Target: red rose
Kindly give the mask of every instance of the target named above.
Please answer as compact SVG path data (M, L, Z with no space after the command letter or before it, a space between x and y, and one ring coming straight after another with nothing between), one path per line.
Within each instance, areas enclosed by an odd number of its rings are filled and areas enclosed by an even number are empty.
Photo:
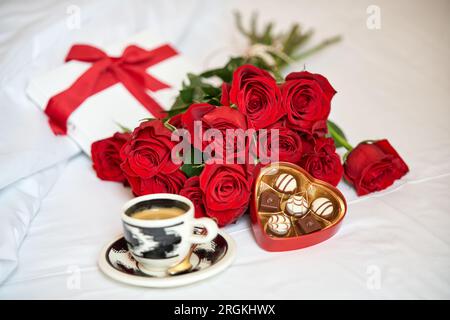
M284 126L283 123L278 122L267 129L268 142L264 141L260 141L265 151L266 147L268 149L263 153L270 158L272 152L278 152L279 157L279 161L285 161L295 163L299 162L302 156L302 141L299 133ZM272 137L271 133L271 129L278 129L278 136L275 140L276 135ZM274 150L274 145L272 144L277 140L278 146L278 150Z
M326 119L324 120L319 120L313 124L313 125L311 128L310 134L315 137L324 137L327 135L328 131L327 125L327 121Z
M125 182L126 180L124 173L120 167L121 162L120 154L120 150L130 136L130 133L115 133L112 137L94 142L91 146L91 152L94 170L95 170L98 177L103 180L119 182Z
M249 180L244 166L236 164L223 165L213 164L211 165L206 165L199 178L200 183L200 187L204 195L203 200L206 215L216 220L219 226L224 226L234 221L242 215L247 209L249 202L251 191L251 182Z
M340 160L340 156L334 151L336 150L334 142L332 138L317 138L313 149L309 152L305 153L301 160L300 165L315 178L325 181L335 186L338 184L342 177L343 173L343 167Z
M298 129L312 134L315 124L319 121L325 122L330 112L330 106L331 100L336 92L325 77L318 74L314 74L304 71L289 74L281 88L281 92L283 100L283 107L286 111L288 120L291 124L297 126Z
M201 189L200 190L199 177L197 176L193 176L186 181L183 188L180 192L180 195L184 196L191 200L195 207L195 218L205 217L205 211L203 203L203 193Z
M409 168L396 151L385 138L371 143L361 143L352 150L349 154L344 165L345 171L345 177L349 182L353 184L356 189L358 195L364 195L373 192L382 190L393 184L395 180L399 179L409 171Z
M194 139L194 122L197 121L201 121L203 116L209 112L214 110L216 107L212 105L205 103L196 103L191 105L190 105L186 112L181 115L181 122L182 126L188 130L191 136L191 139Z
M233 78L231 86L230 97L230 101L237 105L238 109L248 118L248 126L256 129L265 128L274 123L281 118L284 112L281 107L281 95L280 90L274 78L268 72L251 65L245 65L237 68L233 74Z
M246 130L247 128L246 118L239 110L226 106L221 106L203 116L202 120L206 129L215 129L220 131L223 139L222 143L223 143L222 155L217 155L225 161L225 156L232 155L228 158L231 162L236 156L245 156L247 143L246 143L247 139L242 140L245 144L238 144L238 139L233 139L233 141L227 141L227 130L235 130L239 129ZM210 144L210 142L206 142L206 144ZM217 151L220 148L216 148Z
M312 135L305 133L300 133L300 135L302 142L302 146L303 154L309 154L314 152L314 149L316 138Z
M121 150L121 157L123 161L121 166L128 180L135 178L148 179L158 174L163 175L172 173L177 170L180 166L171 160L171 151L176 142L171 141L171 131L165 127L161 121L157 120L142 122L133 132L130 138Z
M173 126L177 128L182 128L182 123L181 119L182 115L181 113L175 115L169 119L169 123Z
M186 176L181 170L177 170L172 173L168 174L158 174L149 178L145 178L129 176L127 178L130 185L134 194L138 196L149 194L158 193L169 193L178 194L186 181Z
M223 159L225 163L225 158L223 157L228 149L230 154L232 154L235 158L238 150L240 154L246 150L245 146L240 146L237 151L238 145L235 141L229 145L226 144L226 133L228 129L236 130L237 129L241 129L245 130L247 128L245 116L239 111L228 106L215 107L208 104L193 104L188 109L182 118L183 125L190 133L192 140L194 137L194 130L193 121L202 121L202 128L203 132L209 129L215 129L221 132L223 147L221 152L219 147L214 149L220 153L215 155L216 158ZM202 151L209 145L214 146L214 144L218 143L214 138L209 141L203 141L201 147ZM195 142L193 146L197 146Z
M204 123L207 129L212 128L217 129L221 131L225 138L226 130L229 129L247 129L246 120L244 115L236 109L234 109L228 106L221 106L205 114L201 119Z

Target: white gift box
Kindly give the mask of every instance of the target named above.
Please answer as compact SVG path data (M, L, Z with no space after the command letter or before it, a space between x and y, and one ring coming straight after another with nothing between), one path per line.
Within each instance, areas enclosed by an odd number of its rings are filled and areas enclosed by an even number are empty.
M119 82L87 98L70 116L67 121L68 135L77 142L85 153L90 155L91 144L98 140L112 136L116 132L121 130L121 126L132 129L139 125L141 119L152 117L151 113ZM69 61L60 67L45 74L31 79L26 91L28 95L41 109L45 109L50 98L71 86L93 64L76 61ZM179 53L150 67L145 70L155 78L170 86L170 88L159 90L155 92L147 90L148 94L165 110L169 110L177 95L182 83L186 78L187 73L197 71L191 63ZM105 51L108 56L120 56L128 45L136 45L147 50L157 48L166 43L157 38L150 31L145 31L129 39L105 48L98 48Z

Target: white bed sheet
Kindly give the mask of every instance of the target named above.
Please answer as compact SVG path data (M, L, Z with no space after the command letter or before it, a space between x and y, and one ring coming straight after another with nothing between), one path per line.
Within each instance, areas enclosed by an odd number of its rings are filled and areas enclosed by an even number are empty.
M201 299L212 298L450 298L450 199L450 133L448 129L450 80L449 76L450 36L447 16L450 8L448 1L378 1L381 11L381 30L368 30L366 26L366 8L373 2L340 0L331 3L327 1L257 1L238 2L244 14L257 7L263 18L272 18L283 27L296 20L318 29L317 38L338 33L344 36L343 42L307 60L307 70L326 74L338 92L333 102L332 118L342 125L353 143L369 138L387 137L409 164L411 172L387 191L358 199L352 190L344 184L339 185L349 201L348 215L340 232L327 242L303 250L281 253L267 253L256 245L246 218L226 229L237 242L237 259L230 269L214 278L188 287L166 290L141 289L120 284L102 275L96 265L97 256L102 246L120 232L119 207L131 195L118 184L99 181L91 170L89 160L81 155L71 160L51 192L44 200L19 253L19 267L0 288L0 298L142 298L146 299L183 298ZM205 66L221 64L228 53L238 51L243 44L232 25L230 10L239 6L237 2L196 1L159 3L132 1L127 10L121 10L118 2L113 2L106 14L101 15L104 1L93 4L80 3L86 21L81 31L84 37L99 30L111 22L118 27L133 24L134 31L124 27L119 36L153 25L157 31L171 39L191 60ZM64 14L64 5L52 6L55 2L45 1L29 10L19 10L20 3L11 2L1 8L3 14L22 12L20 29L37 27L36 16ZM62 27L55 22L65 18L56 18L46 25L47 34L38 33L41 43L48 43ZM2 39L0 56L4 62L9 42ZM81 275L80 289L72 285L73 276ZM20 31L10 38L21 45ZM62 55L69 43L55 49ZM20 87L11 85L9 89L21 94ZM128 12L117 22L118 11ZM185 6L184 11L175 10L182 2ZM46 62L52 64L55 57L51 55ZM178 12L189 12L180 18ZM301 69L301 64L292 68Z
M116 282L101 273L96 264L100 250L109 241L121 233L120 206L132 195L118 184L99 181L91 169L90 161L84 156L79 156L67 166L64 173L42 203L40 212L35 219L19 253L19 268L0 288L0 298L38 298L99 299L109 298L138 299L173 299L177 298L202 299L238 299L381 298L450 298L449 221L447 214L450 203L448 192L450 175L422 182L408 182L394 192L350 202L346 219L340 232L330 240L315 246L297 251L270 253L260 249L254 240L247 218L243 218L237 224L225 228L237 243L237 258L233 265L222 273L210 279L184 287L169 289L138 288ZM432 192L436 200L432 209L421 195L426 192ZM411 198L422 199L411 203Z

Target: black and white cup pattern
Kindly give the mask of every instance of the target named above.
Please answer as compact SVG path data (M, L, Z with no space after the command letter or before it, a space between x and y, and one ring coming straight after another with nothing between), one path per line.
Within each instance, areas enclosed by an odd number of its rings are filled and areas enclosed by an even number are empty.
M159 272L164 271L180 262L185 258L193 244L199 244L209 242L216 237L218 230L216 223L212 220L208 218L194 219L194 206L190 200L182 196L171 194L153 194L136 198L125 204L122 216L124 235L129 251L135 259L141 264L143 269ZM185 213L172 218L155 220L146 220L133 218L133 214L140 211L153 208L151 207L177 207L183 209ZM204 228L208 231L206 235L199 235L194 233L194 227Z

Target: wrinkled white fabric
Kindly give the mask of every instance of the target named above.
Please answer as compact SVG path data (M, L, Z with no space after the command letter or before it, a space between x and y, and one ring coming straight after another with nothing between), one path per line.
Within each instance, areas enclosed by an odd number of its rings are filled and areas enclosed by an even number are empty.
M18 251L22 242L25 237L31 222L40 209L42 202L55 183L63 169L65 163L60 164L24 179L18 181L7 188L0 191L0 202L1 206L0 223L0 284L4 280L13 269L17 266L18 260Z

